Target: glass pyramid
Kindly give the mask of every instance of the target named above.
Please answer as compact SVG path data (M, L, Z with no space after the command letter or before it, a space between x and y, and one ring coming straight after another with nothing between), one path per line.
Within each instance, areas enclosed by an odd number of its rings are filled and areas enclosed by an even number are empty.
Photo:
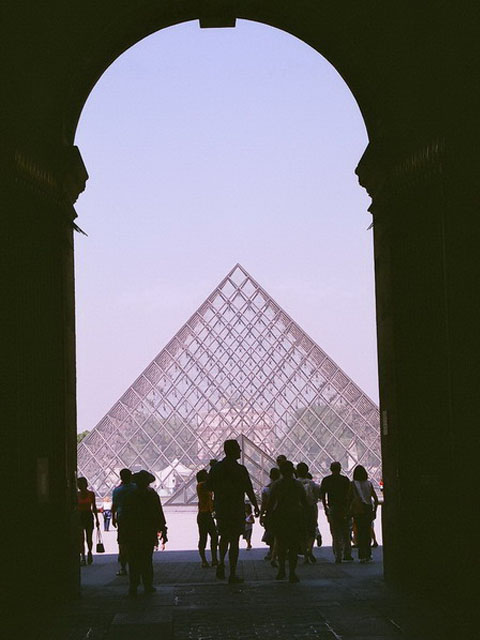
M329 473L330 461L339 460L347 473L358 463L363 464L376 486L381 478L379 409L238 263L207 299L83 441L78 445L78 472L87 478L99 498L108 497L118 482L120 468L147 469L157 477L156 488L166 504L187 504L195 501L195 473L213 458L222 458L222 442L228 438L240 438L243 456L257 490L267 482L267 472L280 452L295 462L306 461L315 480Z

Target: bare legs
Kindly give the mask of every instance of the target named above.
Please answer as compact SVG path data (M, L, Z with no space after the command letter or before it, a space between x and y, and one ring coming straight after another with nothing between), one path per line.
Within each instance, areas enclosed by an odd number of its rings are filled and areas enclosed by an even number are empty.
M230 578L237 576L236 575L236 570L238 561L239 551L239 536L234 536L230 538L229 553Z
M299 578L296 574L298 543L294 540L289 540L288 538L278 537L276 540L279 567L276 579L280 580L286 577L285 568L286 561L288 553L289 575L289 582L294 583L299 582Z
M315 563L316 559L313 553L313 548L315 540L315 533L317 529L318 523L318 508L316 504L309 506L308 520L307 523L307 533L305 543L306 546L305 551L305 562L308 563L308 562Z
M85 531L86 535L87 546L88 550L91 554L93 546L93 529L89 529Z
M225 559L228 549L229 544L229 540L227 536L221 534L220 539L219 547L220 563L222 565L224 565Z
M305 563L311 562L314 563L316 562L316 559L313 553L313 547L315 539L315 537L311 537L309 536L306 540L305 559Z
M201 558L203 567L209 567L206 557L205 552L208 536L210 536L210 545L212 562L212 566L217 564L217 556L218 536L214 521L210 513L199 513L197 517L197 521L199 533L199 539L198 546L199 554Z
M85 547L85 530L82 528L79 533L79 546L80 558L80 562L82 566L86 564Z
M119 551L118 557L120 565L120 569L117 575L126 575L127 571L126 567L127 567L128 558L127 547L124 543L118 543Z
M239 541L240 535L234 534L224 534L220 536L220 542L219 547L220 557L219 564L217 568L217 578L225 578L225 558L228 550L229 564L229 583L236 583L243 582L242 578L237 578L236 574L239 552Z
M86 564L85 555L85 540L87 544L88 554L88 564L91 564L93 560L92 552L93 544L93 529L83 527L80 531L80 548L81 564L84 565Z

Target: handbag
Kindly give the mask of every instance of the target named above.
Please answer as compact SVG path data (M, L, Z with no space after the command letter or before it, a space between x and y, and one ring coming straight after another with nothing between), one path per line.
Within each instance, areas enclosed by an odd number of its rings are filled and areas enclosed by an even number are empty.
M96 532L96 552L99 553L103 553L105 552L105 548L103 542L101 532L99 527L97 527Z

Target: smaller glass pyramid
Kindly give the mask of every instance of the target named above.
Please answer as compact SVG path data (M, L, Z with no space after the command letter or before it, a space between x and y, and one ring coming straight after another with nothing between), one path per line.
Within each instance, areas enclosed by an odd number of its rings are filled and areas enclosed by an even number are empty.
M78 467L99 497L108 497L118 482L118 471L125 466L135 470L146 468L157 477L156 487L166 504L187 504L196 500L194 479L196 471L207 466L211 458L221 458L223 441L228 438L242 438L244 458L257 489L266 484L268 471L277 455L281 452L294 462L306 461L315 480L328 474L331 461L338 460L346 473L359 463L365 466L375 485L381 480L381 462L378 408L301 328L283 310L238 263L188 321L157 356L78 447Z

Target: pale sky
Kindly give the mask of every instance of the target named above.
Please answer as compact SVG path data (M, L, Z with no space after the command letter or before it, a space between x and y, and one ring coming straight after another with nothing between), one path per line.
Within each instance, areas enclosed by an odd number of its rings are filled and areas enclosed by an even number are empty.
M238 21L236 29L200 30L196 21L161 31L134 46L111 65L91 93L81 117L76 139L91 178L77 204L78 224L89 236L76 235L78 430L92 429L235 264L239 262L376 403L378 396L372 236L368 197L353 172L366 146L367 137L360 111L346 84L333 67L315 51L291 35L257 23Z

